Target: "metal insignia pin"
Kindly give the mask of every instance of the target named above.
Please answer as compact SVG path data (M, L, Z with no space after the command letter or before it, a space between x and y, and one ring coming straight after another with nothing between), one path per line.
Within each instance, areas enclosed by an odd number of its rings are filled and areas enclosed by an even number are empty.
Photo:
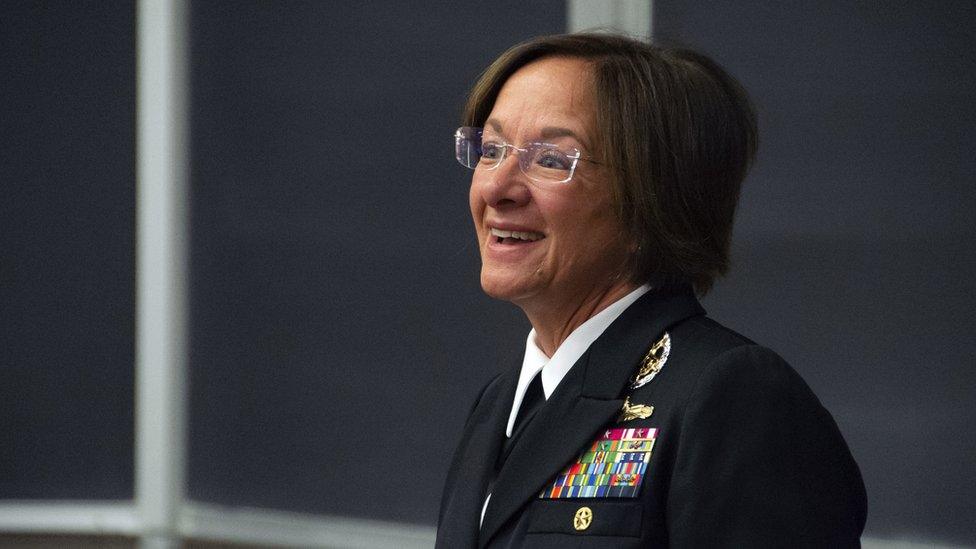
M631 384L631 389L636 389L651 381L661 370L669 357L671 342L669 334L666 331L659 340L652 345L643 359L639 370L635 375Z
M621 413L617 421L622 422L638 419L645 419L651 416L655 407L641 404L631 405L628 397L626 397L622 407Z

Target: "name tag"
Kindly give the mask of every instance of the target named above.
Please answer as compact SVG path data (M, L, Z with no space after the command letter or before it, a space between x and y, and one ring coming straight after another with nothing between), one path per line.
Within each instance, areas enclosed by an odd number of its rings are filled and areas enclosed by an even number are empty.
M595 441L569 466L556 477L554 482L540 493L539 499L598 498L629 498L636 497L647 470L658 431L656 428L618 428L606 430L600 438Z

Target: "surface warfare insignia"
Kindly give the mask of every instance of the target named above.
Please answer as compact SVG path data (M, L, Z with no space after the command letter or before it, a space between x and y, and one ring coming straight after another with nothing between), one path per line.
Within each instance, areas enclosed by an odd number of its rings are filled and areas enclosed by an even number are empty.
M651 381L661 370L669 357L671 342L669 334L666 331L659 340L652 345L643 359L639 370L635 375L631 384L631 389L636 389Z
M569 466L557 475L553 483L545 488L539 495L539 499L602 498L625 498L636 497L646 473L658 432L656 428L615 428L607 430L596 440Z
M629 396L626 397L622 407L621 413L616 422L624 422L636 419L645 419L649 417L653 414L654 408L655 407L641 404L630 404Z

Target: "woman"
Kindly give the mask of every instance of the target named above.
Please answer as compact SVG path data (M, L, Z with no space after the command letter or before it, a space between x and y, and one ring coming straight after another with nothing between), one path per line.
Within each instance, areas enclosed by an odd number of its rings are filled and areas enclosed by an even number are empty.
M697 300L727 268L734 209L757 142L755 116L741 87L710 59L690 51L663 49L619 36L580 34L538 38L510 49L490 66L472 90L456 140L457 160L473 170L470 204L482 258L481 284L486 294L519 305L532 324L522 364L488 382L472 408L447 478L439 520L437 547L857 547L867 511L861 474L834 422L799 376L779 356L707 318Z

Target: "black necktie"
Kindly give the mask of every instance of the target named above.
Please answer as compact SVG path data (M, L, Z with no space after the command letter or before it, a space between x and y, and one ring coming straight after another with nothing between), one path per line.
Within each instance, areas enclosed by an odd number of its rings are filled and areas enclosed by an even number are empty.
M498 465L499 469L505 461L526 427L546 401L541 380L541 370L532 380L527 387L513 425L512 436L507 438L504 442Z

